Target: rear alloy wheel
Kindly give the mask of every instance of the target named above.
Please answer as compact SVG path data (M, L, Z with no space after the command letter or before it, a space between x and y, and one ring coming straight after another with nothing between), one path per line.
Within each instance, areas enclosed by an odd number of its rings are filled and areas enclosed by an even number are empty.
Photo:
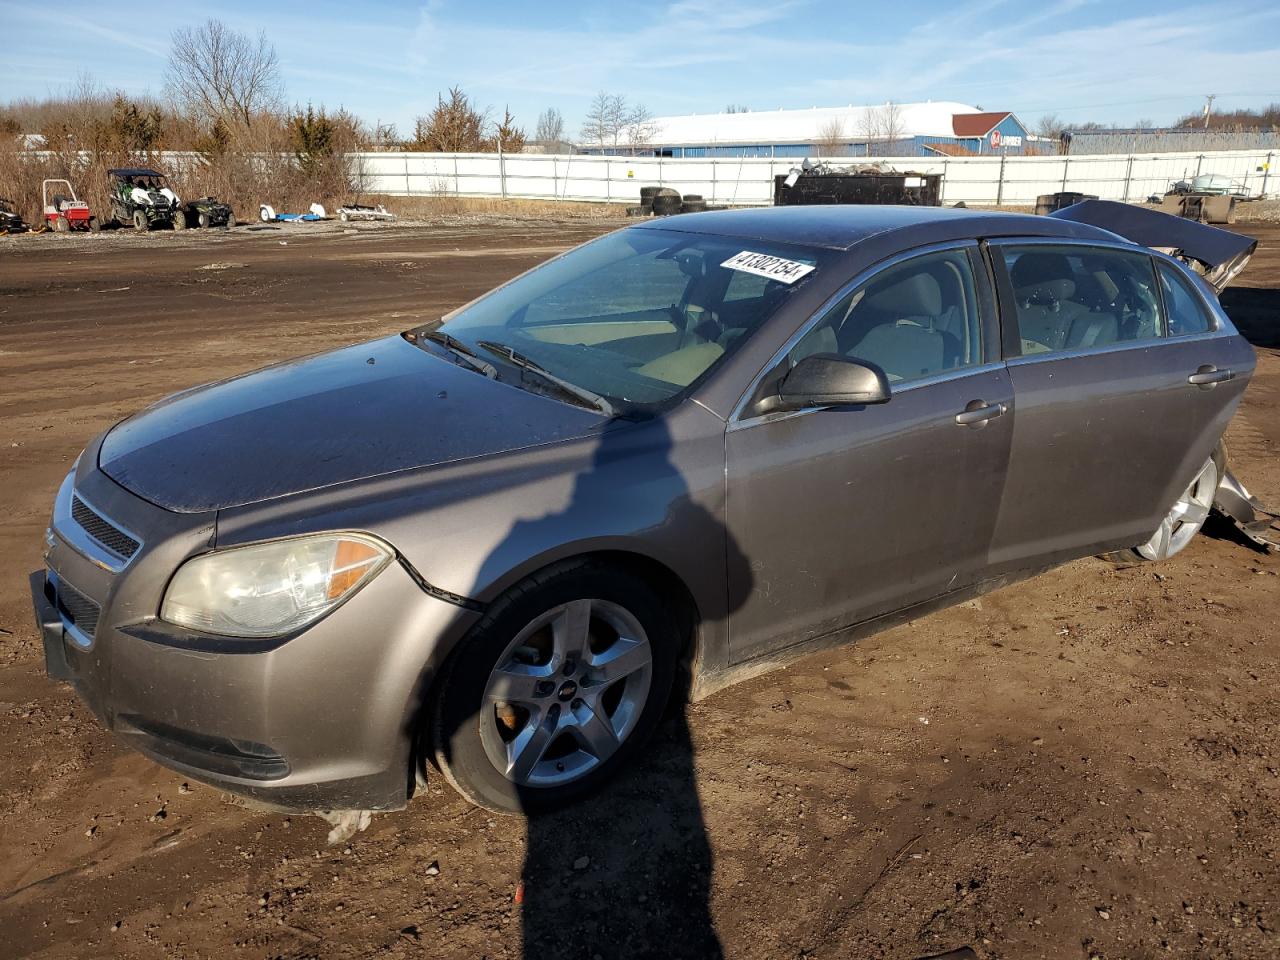
M445 776L469 801L504 814L559 808L600 785L643 743L660 719L671 687L679 638L674 623L659 597L647 584L624 571L590 564L575 564L515 588L464 642L440 681L433 734L435 758Z
M1212 507L1219 480L1219 467L1211 457L1200 469L1185 491L1180 496L1149 541L1132 550L1136 560L1157 561L1166 560L1184 549L1204 524Z

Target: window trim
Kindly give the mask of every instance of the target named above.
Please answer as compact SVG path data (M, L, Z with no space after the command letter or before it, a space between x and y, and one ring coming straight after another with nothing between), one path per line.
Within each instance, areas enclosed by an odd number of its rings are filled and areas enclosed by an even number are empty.
M1152 250L1135 244L1078 238L1042 237L1002 237L986 241L992 266L995 273L1001 320L1001 341L1004 359L1008 362L1045 362L1064 357L1075 357L1151 346L1170 339L1163 331L1167 323L1161 291L1156 290L1156 297L1161 313L1161 333L1158 337L1141 340L1121 341L1101 347L1092 347L1028 354L1022 352L1016 300L1009 271L1002 251L1004 247L1039 246L1074 246L1144 256L1149 260L1157 289L1160 282ZM1001 253L997 262L996 252Z
M753 424L766 419L773 421L810 413L823 408L819 407L777 414L747 415L747 407L765 378L777 368L796 345L846 297L883 272L907 261L931 254L959 250L967 251L980 313L980 328L983 339L981 363L905 382L899 387L891 388L892 394L1001 366L1003 362L998 350L992 355L992 325L997 323L997 299L989 286L991 277L975 263L973 251L979 250L978 238L966 238L923 245L899 252L860 271L815 309L753 377L734 405L727 423L731 429L736 425Z

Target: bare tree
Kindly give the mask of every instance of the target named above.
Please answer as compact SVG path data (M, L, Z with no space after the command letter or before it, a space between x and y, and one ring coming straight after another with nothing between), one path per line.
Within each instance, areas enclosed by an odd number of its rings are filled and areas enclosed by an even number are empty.
M559 111L555 108L548 108L539 115L536 126L534 140L545 148L558 152L565 139L565 127L563 119Z
M602 91L594 97L585 116L581 134L582 141L603 149L610 148L617 149L624 141L633 151L651 142L655 129L652 117L647 108L639 104L629 104L624 95L610 94Z
M871 156L873 149L873 144L881 138L880 116L876 108L868 108L863 111L858 123L858 134L865 144L864 155Z
M874 153L881 155L891 155L898 150L897 144L906 134L905 120L900 106L891 101L881 106L868 108L864 111L859 122L859 134L866 144L865 155L870 156Z
M739 104L728 104L723 111L726 114L737 114L750 112L749 107Z
M612 95L601 91L592 100L585 115L580 135L582 142L603 148L610 145L614 134L613 124L616 111L614 102L616 98Z
M896 152L898 141L902 139L905 133L905 122L900 105L889 100L884 106L879 108L881 135L886 142L889 150Z
M261 114L279 110L282 102L283 89L276 52L263 31L254 38L234 30L217 20L210 19L200 26L175 29L165 76L166 88L171 98L190 114L207 124L218 121L247 130Z
M1056 140L1060 139L1062 134L1066 128L1064 124L1055 113L1049 113L1040 117L1036 124L1035 131L1037 136Z
M816 145L819 155L825 157L846 156L848 151L848 140L843 121L838 117L833 117L820 128Z
M633 155L641 148L648 146L652 141L656 133L656 124L648 108L642 105L638 104L627 107L624 102L623 131L625 132L627 144L631 149Z

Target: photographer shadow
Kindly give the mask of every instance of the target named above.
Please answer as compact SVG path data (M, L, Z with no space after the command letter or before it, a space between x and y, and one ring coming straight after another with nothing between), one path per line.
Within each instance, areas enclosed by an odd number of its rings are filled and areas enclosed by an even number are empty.
M597 793L553 813L527 812L527 851L522 871L520 905L524 958L715 958L724 956L710 911L713 858L700 797L687 715L691 649L685 649L665 715L650 744ZM596 528L601 512L627 508L618 502L619 490L653 496L657 511L647 535L683 544L728 561L722 602L702 603L695 616L703 623L721 620L744 600L751 586L750 567L716 514L699 503L672 458L672 440L665 424L657 419L638 424L619 424L603 432L588 468L576 477L569 503L561 510L514 524L503 543L538 543ZM707 485L706 501L721 503L722 486ZM668 585L661 597L675 609L683 602ZM495 567L504 551L501 544L490 555ZM679 638L651 638L651 642L679 642Z

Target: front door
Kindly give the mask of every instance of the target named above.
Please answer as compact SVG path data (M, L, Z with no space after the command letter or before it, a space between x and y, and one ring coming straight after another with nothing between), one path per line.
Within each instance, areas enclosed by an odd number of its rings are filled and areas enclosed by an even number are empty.
M784 372L808 354L837 353L882 367L891 382L892 396L888 403L859 407L810 409L735 420L727 432L727 526L734 545L747 559L751 582L746 601L730 617L730 648L735 663L759 657L970 584L983 572L1001 495L1011 440L1013 394L1007 372L997 360L991 319L979 306L988 302L972 246L960 246L892 263L847 294L798 337L778 368Z

